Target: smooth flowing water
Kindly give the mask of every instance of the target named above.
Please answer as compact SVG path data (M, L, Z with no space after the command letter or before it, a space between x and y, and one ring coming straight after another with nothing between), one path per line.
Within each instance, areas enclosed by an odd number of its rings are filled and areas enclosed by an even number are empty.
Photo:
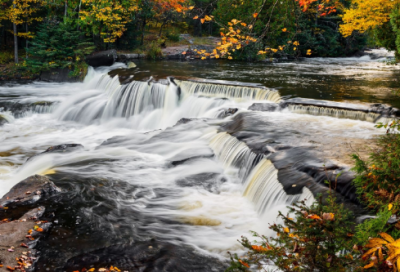
M67 259L94 249L129 241L138 241L154 238L193 247L203 254L210 254L222 259L227 258L227 251L242 252L236 239L252 230L268 234L268 224L276 220L277 211L300 199L314 200L312 192L306 187L295 193L286 193L279 177L279 171L267 154L279 154L279 148L290 145L316 148L324 158L346 163L342 158L345 152L344 141L365 146L365 140L381 133L370 120L350 116L331 117L311 112L296 113L290 110L266 112L249 111L248 107L255 102L275 104L290 96L359 102L387 102L397 105L390 92L399 86L400 70L395 66L387 66L380 60L363 57L344 59L313 59L302 62L273 64L222 62L139 62L137 68L128 70L124 64L116 64L112 67L91 69L83 83L50 83L36 82L25 85L4 85L0 87L0 114L8 121L0 129L0 195L7 193L9 189L20 181L34 174L48 175L69 196L53 206L57 220L48 239L40 244L43 252L38 271L55 270ZM271 139L262 142L265 153L257 153L246 143L221 129L235 121L235 116L244 116L255 123L239 122L241 136L258 128L258 134L272 133ZM81 143L85 148L69 153L43 154L27 161L28 158L56 145L68 143ZM110 77L107 73L112 70L123 77L131 74L136 81L121 85L118 76ZM188 81L189 77L219 80L230 80L236 82L198 82ZM235 115L222 118L220 114L231 108L239 109ZM166 79L160 83L139 80L150 76ZM176 81L166 78L175 75Z

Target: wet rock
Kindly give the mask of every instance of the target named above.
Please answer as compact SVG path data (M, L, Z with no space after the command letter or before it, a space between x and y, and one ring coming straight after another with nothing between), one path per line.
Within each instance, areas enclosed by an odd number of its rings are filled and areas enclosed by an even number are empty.
M10 191L0 199L0 206L3 206L0 210L0 218L9 218L14 219L18 218L23 214L27 212L28 210L38 206L42 202L57 194L61 191L53 182L49 180L46 176L34 175L20 182L13 187L12 187Z
M115 49L104 51L94 53L86 57L86 63L91 66L94 67L106 66L110 66L114 64L118 58L117 53Z
M130 54L121 53L117 54L117 60L118 62L122 62L126 63L130 61L139 59L140 54Z
M137 67L135 63L131 61L130 60L127 64L128 68L133 68Z
M280 109L279 104L271 103L253 103L248 109L248 110L257 111L269 111L267 112L276 111Z
M34 158L43 154L50 153L64 153L71 152L85 148L80 144L61 144L63 145L52 146L47 149L43 152L33 156L29 158L28 158L27 162L28 161Z
M231 116L238 112L238 109L236 108L228 108L230 109L223 110L218 116L218 118L222 118L221 119L225 118L229 116Z
M4 124L8 123L8 120L4 117L1 115L0 116L0 126L4 125Z
M203 173L199 174L193 175L177 180L176 184L182 187L200 187L210 192L218 194L220 191L220 185L225 182L227 181L225 177L218 173Z
M193 118L183 118L181 119L177 122L175 126L178 125L182 124L186 124L194 120Z
M153 241L137 242L132 244L120 245L116 245L94 251L90 253L80 255L70 259L64 267L64 271L70 272L86 268L88 269L92 267L96 268L109 267L112 265L117 267L123 271L151 271L155 272L162 271L186 272L191 271L225 271L228 265L214 258L200 254L190 247L182 245L175 245L170 243L157 241Z
M25 271L34 271L34 267L38 257L38 251L34 249L39 239L49 230L50 224L48 223L36 222L42 216L45 210L45 207L39 207L29 211L17 220L13 221L0 221L0 262L3 266L0 271L8 271L7 266L14 268L19 266L18 261L26 264Z

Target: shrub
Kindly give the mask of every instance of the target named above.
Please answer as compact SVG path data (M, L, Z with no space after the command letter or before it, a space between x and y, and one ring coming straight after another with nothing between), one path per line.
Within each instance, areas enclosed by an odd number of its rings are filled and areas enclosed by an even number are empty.
M166 34L166 38L171 41L174 42L178 42L180 41L180 37L179 33L171 32L168 31Z
M248 251L245 258L239 259L238 255L231 256L231 265L227 271L247 271L251 266L259 269L268 264L273 265L281 271L340 271L356 269L359 262L358 259L359 252L353 250L352 230L354 226L352 214L341 205L336 203L335 199L331 195L327 200L326 205L322 203L322 199L315 203L309 208L304 201L293 205L293 207L289 207L289 213L286 217L283 213L279 213L279 218L283 220L283 224L274 224L269 227L278 234L276 237L269 237L261 236L257 233L253 233L261 242L251 242L247 237L242 237L240 242ZM290 214L294 214L294 218L290 218Z
M394 213L398 212L400 207L400 135L395 133L389 133L379 138L377 143L379 148L371 154L368 161L364 161L357 155L353 155L355 162L355 166L353 169L357 174L354 183L359 197L362 202L367 205L369 209L377 210L391 203L394 205L393 210Z
M151 42L148 47L145 54L147 59L155 60L158 59L162 58L163 56L161 48L161 45L160 45L162 41L159 38L159 40Z

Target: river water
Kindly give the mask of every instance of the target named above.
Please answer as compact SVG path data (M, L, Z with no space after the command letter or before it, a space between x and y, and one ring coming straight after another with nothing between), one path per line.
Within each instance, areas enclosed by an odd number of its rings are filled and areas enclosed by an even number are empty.
M126 69L124 63L89 71L84 83L52 83L36 82L24 85L8 84L0 86L0 105L3 109L2 116L9 122L0 127L0 195L4 195L16 183L34 174L48 175L66 194L50 210L55 213L54 225L48 239L41 242L42 257L38 265L38 271L57 271L68 258L100 248L128 241L140 241L155 238L179 245L184 244L194 248L201 254L207 254L225 260L228 251L241 253L237 239L253 230L269 235L268 223L276 221L277 210L284 210L287 205L299 199L314 200L311 191L306 186L294 194L286 193L278 177L279 169L265 156L253 151L244 142L221 129L240 116L243 120L239 133L251 132L257 127L259 136L269 129L274 145L263 139L263 147L279 155L279 150L283 145L317 149L322 160L332 160L347 166L348 144L364 146L367 140L383 133L374 127L374 123L357 119L295 113L287 110L270 112L249 111L248 107L255 102L278 103L290 97L298 97L357 103L385 103L395 106L400 105L399 99L391 92L400 87L400 70L398 66L385 65L385 51L377 50L378 60L367 56L359 58L325 59L316 58L304 61L272 64L227 62L181 62L169 61L153 62L139 61L135 69ZM85 148L69 153L44 154L27 161L29 157L42 152L51 146L70 143L82 144ZM123 79L131 76L130 83L121 86L118 77L111 78L107 73L112 70ZM238 108L236 115L221 118L220 114L229 108ZM164 84L142 82L151 76L164 80ZM187 79L221 80L213 83L194 82ZM176 76L175 83L166 81L167 76Z

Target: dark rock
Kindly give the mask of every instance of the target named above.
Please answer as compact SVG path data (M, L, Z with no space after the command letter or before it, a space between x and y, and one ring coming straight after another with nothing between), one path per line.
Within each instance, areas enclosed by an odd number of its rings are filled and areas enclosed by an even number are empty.
M279 104L271 103L253 103L248 109L248 110L257 111L267 111L269 112L279 110Z
M54 82L79 82L82 80L78 77L72 77L68 74L72 71L67 68L55 68L48 71L45 71L41 73L39 78L41 81Z
M27 162L28 161L34 158L43 154L50 153L64 153L71 152L85 148L80 144L61 144L63 145L52 146L43 152L33 156L29 158L28 158Z
M139 54L130 54L121 53L117 54L117 61L120 62L127 63L129 61L135 60L139 59Z
M187 118L183 118L181 119L177 122L175 126L178 125L182 124L186 124L194 120L194 119Z
M3 266L0 271L10 271L5 268L8 266L12 267L18 266L17 259L24 258L24 263L29 264L29 266L24 268L26 272L34 271L36 261L37 261L39 252L35 249L37 242L49 229L49 223L42 224L38 225L36 222L44 213L45 209L44 207L39 207L29 211L16 221L2 221L0 224L0 232L1 236L0 243L0 262ZM30 234L33 239L29 239L25 236L29 234L30 229L34 231ZM40 232L35 230L36 225L41 228Z
M229 116L231 116L238 112L238 109L236 108L228 108L230 109L223 110L218 116L218 118L222 118L221 119L225 118Z
M34 175L20 182L13 187L12 187L10 191L0 199L0 206L6 207L8 209L0 209L0 218L10 218L14 219L18 218L25 213L30 209L37 207L40 203L49 198L57 194L61 191L53 182L49 180L46 176Z
M46 112L48 111L44 108L46 107L50 107L54 102L46 101L40 101L32 103L22 103L19 101L0 101L0 109L3 111L10 111L13 115L13 116L17 118L23 116L23 114L27 112L28 111L32 111L38 113Z
M104 51L94 53L86 57L86 63L91 66L94 67L106 66L110 66L114 64L118 58L117 53L115 49Z
M131 244L121 245L115 245L71 258L64 267L63 271L72 272L84 268L88 269L92 267L97 268L115 266L124 271L150 271L154 272L163 271L185 272L194 271L225 271L227 264L209 256L202 255L190 247L182 245L176 245L169 243L156 241L152 241L136 242Z

